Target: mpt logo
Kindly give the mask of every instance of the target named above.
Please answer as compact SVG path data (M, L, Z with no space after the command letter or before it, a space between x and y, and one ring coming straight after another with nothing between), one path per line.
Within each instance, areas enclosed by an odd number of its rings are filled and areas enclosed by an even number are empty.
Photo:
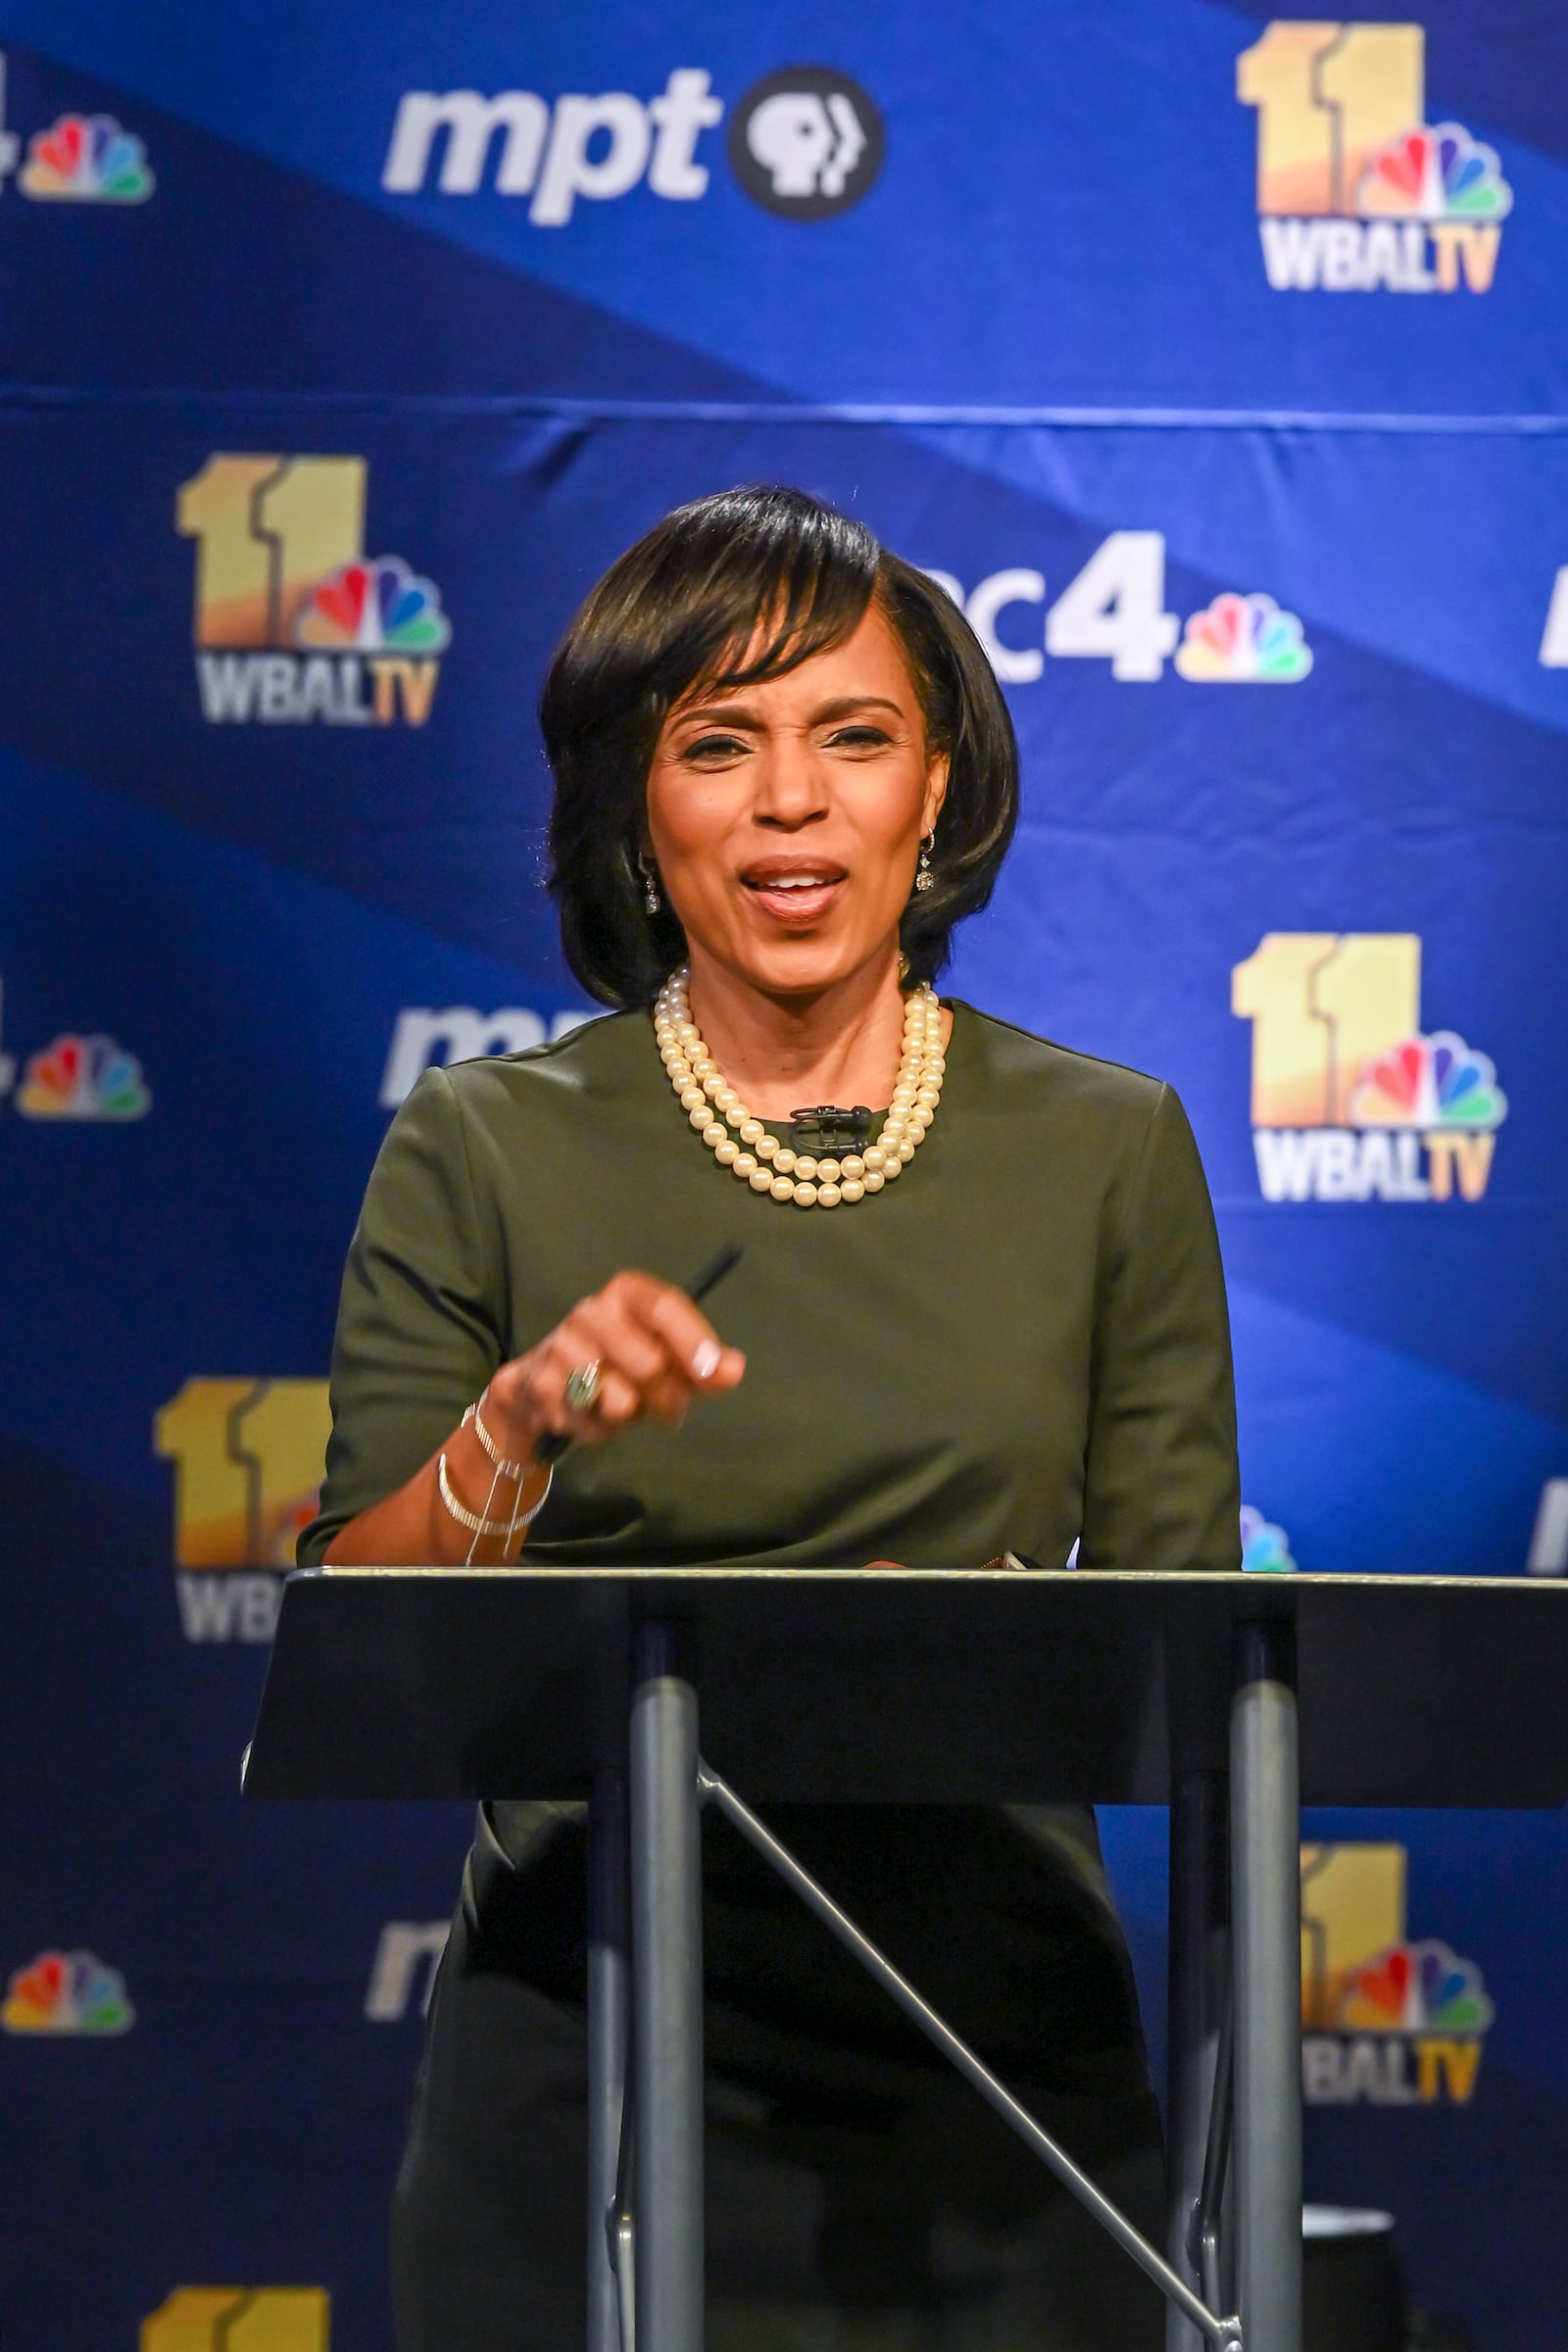
M627 90L563 92L552 99L534 90L505 89L488 96L473 88L407 91L399 102L380 185L392 195L416 196L433 184L441 196L525 198L531 226L558 230L571 221L580 204L618 200L640 186L663 201L692 202L707 195L710 173L702 153L703 137L720 124L726 112L704 68L682 67L669 73L663 91L644 100ZM732 114L727 146L732 169L746 193L777 216L812 221L842 213L865 196L880 172L886 143L881 114L871 97L847 74L807 64L771 73L749 89Z
M731 165L743 189L765 209L784 218L817 220L845 211L864 197L879 174L886 147L881 114L867 92L843 74L813 66L785 68L764 77L743 96L732 117L728 140Z
M529 1007L508 1006L487 1014L472 1006L451 1005L441 1008L411 1006L399 1011L378 1098L383 1107L395 1110L407 1098L423 1070L435 1064L444 1066L480 1057L516 1054L564 1037L600 1014L588 1009L560 1010L548 1019Z

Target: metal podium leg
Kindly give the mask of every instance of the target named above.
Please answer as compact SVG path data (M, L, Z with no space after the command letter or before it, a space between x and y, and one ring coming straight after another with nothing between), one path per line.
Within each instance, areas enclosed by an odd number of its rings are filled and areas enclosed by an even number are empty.
M703 2032L697 1696L678 1651L675 1628L649 1624L635 1634L630 1748L630 1822L633 1975L633 2067L635 2089L635 2280L638 2352L702 2352L704 2265Z
M588 2046L588 2324L587 2352L632 2352L622 2343L616 2276L612 2257L612 2210L615 2202L625 2092L629 1987L629 1905L625 1774L605 1769L594 1776L588 1817L589 1861L587 2021Z
M1301 2352L1301 2152L1298 1763L1293 1628L1273 1621L1239 1626L1231 1728L1233 1934L1235 1960L1235 2109L1238 2301L1247 2352Z
M1209 2140L1217 2064L1229 1991L1230 1966L1226 1783L1219 1771L1185 1770L1175 1780L1170 1810L1170 1845L1167 2146L1168 2213L1167 2260L1217 2313L1235 2309L1226 2279L1204 2280L1197 2232ZM1203 2352L1203 2333L1172 2304L1167 2306L1166 2352Z

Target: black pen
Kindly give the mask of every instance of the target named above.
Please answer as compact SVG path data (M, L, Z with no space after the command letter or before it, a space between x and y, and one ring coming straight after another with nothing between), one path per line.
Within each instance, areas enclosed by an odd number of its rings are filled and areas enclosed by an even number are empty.
M729 1243L722 1248L689 1287L688 1295L694 1303L700 1303L740 1261L744 1253L742 1245ZM553 1464L561 1458L574 1441L564 1433L548 1433L535 1442L530 1459L539 1466Z

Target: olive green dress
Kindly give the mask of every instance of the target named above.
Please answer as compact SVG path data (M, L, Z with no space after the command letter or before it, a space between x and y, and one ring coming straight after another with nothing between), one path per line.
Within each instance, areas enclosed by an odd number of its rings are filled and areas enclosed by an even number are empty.
M749 1358L739 1390L696 1404L680 1431L645 1426L566 1455L526 1546L530 1562L974 1565L1008 1548L1044 1565L1156 1570L1235 1568L1240 1548L1233 1388L1223 1282L1205 1183L1186 1117L1168 1086L1028 1036L957 1003L936 1124L900 1181L856 1206L804 1211L756 1195L718 1166L671 1095L644 1013L606 1018L535 1052L427 1072L394 1122L375 1166L348 1262L333 1360L333 1423L321 1515L300 1543L301 1561L318 1561L336 1530L425 1462L495 1370L623 1266L685 1282L731 1238L747 1252L711 1304L716 1328ZM1157 2298L721 1821L704 1826L710 2095L710 2351L1133 2346L1160 2341ZM581 2341L583 2295L581 2002L585 1939L582 1828L567 1809L484 1807L434 2005L395 2211L394 2263L400 2352L561 2352ZM1088 1816L1066 1808L773 1807L770 1822L989 2061L1158 2231L1157 2132L1129 1967Z

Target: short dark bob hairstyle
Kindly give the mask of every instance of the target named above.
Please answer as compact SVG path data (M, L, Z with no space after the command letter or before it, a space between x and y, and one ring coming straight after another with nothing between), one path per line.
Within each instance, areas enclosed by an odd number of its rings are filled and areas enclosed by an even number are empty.
M550 887L558 901L564 955L576 978L596 1000L620 1009L647 1004L686 952L683 929L667 903L650 917L637 860L646 844L646 786L660 730L669 710L699 684L729 688L775 677L849 637L874 600L903 643L924 717L928 746L949 756L949 784L930 863L934 888L911 898L899 930L910 981L934 978L946 960L955 924L987 904L1017 818L1018 760L1012 722L984 651L951 596L918 569L886 551L860 523L792 487L751 486L701 499L666 515L609 569L579 611L554 658L541 694L540 724L556 786L550 828ZM771 632L750 662L744 659L760 627Z

